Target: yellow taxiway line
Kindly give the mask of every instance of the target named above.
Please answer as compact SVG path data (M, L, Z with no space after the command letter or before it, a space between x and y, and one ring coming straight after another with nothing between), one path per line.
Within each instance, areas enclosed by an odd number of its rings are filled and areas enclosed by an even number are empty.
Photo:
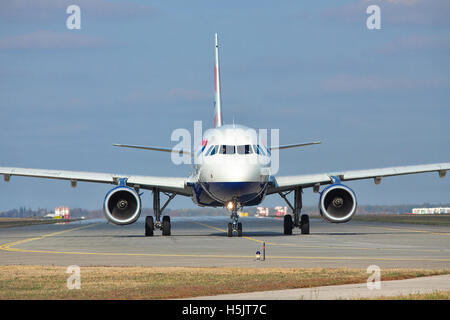
M316 248L321 249L325 248L345 250L373 250L394 251L415 251L415 249L401 248L387 248L365 247L343 246L319 246L298 244L286 243L278 243L261 240L245 236L242 236L241 238L260 243L266 243L266 245L277 246L283 246L301 248ZM193 222L199 225L212 229L226 233L227 232L225 229L221 229L210 225L198 222ZM424 249L420 252L435 252L450 251L446 249Z
M63 251L39 250L35 250L14 248L14 246L62 234L68 232L75 231L100 224L98 223L51 233L35 237L29 238L1 245L0 250L11 252L36 253L57 254L80 255L114 256L131 256L164 257L181 257L204 258L237 258L254 259L254 255L228 255L206 254L171 254L149 253L135 253L101 252L85 252ZM361 260L384 261L424 261L449 262L450 259L432 258L407 258L397 257L393 258L383 257L332 257L310 256L283 256L269 255L268 259L301 260ZM242 237L242 238L258 242L262 242L264 241L248 237ZM200 224L222 232L223 230L212 226Z
M197 222L193 222L195 223L202 226L219 231L224 232L225 232L226 234L227 230L222 229L212 226L203 223ZM264 240L260 240L245 236L242 236L241 238L256 242L261 243L271 244L273 243L262 241Z
M430 230L420 230L407 228L397 227L399 228L387 227L382 227L370 226L366 226L370 228L394 231L412 232L419 233L426 233L435 235L450 236L450 233L444 232L438 232Z
M13 242L0 245L0 250L10 251L12 250L8 250L13 246L33 241L40 240L45 238L54 236L62 234L68 232L82 229L100 224L101 223L97 223L95 224L91 224L84 226L73 228L66 230L51 233L42 235L37 237L29 238Z

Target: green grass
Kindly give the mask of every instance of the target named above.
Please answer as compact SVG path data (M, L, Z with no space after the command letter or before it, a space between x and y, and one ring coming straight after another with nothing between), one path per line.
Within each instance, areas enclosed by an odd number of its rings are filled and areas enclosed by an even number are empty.
M66 286L67 279L70 275L66 273L66 267L52 266L0 266L0 299L167 299L233 293L312 287L366 282L368 276L365 269L356 269L338 268L334 269L316 268L196 268L178 267L81 267L81 290L68 290ZM382 280L395 280L450 273L450 270L386 269L382 271Z

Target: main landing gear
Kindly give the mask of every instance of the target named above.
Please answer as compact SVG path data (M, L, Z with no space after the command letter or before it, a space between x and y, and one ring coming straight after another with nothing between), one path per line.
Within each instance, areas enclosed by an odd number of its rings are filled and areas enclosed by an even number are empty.
M145 220L145 236L154 236L154 230L158 229L162 230L162 235L167 236L171 235L171 224L169 216L163 216L161 221L161 214L171 200L175 197L176 193L168 193L164 192L168 197L168 198L162 208L160 206L160 191L157 187L153 191L153 210L155 218L155 222L152 216L147 216Z
M242 223L237 221L239 217L238 214L238 206L236 202L228 202L226 206L229 211L230 209L231 213L230 219L231 217L232 221L232 222L228 223L227 234L228 238L233 236L233 232L236 232L238 237L242 237Z
M303 188L299 187L294 190L294 205L293 207L286 197L292 190L285 193L279 192L280 195L286 202L293 211L293 215L284 215L284 221L283 229L285 235L292 235L292 231L294 227L300 228L302 234L309 234L310 232L309 216L305 214L301 215L302 203L302 189Z

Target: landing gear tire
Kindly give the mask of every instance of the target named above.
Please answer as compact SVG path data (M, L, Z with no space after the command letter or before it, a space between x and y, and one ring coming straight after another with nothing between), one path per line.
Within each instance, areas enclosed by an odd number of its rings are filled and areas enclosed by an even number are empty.
M240 221L237 225L237 233L238 237L242 237L242 224Z
M168 216L163 216L162 227L162 235L165 236L170 236L171 234L171 228L170 217Z
M293 224L292 217L291 215L285 215L284 218L284 234L287 235L292 235Z
M301 215L301 219L300 224L301 234L310 234L309 216L307 215Z
M228 223L227 235L228 237L232 237L233 233L232 224L230 223Z
M145 220L145 236L153 236L154 226L153 217L151 216L147 216Z

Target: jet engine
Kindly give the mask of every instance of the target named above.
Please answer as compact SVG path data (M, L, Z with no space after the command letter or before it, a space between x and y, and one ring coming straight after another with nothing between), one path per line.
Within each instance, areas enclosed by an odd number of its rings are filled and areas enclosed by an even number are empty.
M356 197L353 191L348 187L342 184L333 184L322 191L319 204L319 209L321 216L330 222L335 223L343 223L349 221L356 212L357 204Z
M118 225L125 225L133 223L139 218L141 211L141 200L139 194L132 188L124 186L120 186L115 188L108 192L105 198L103 207L106 218L111 222Z

